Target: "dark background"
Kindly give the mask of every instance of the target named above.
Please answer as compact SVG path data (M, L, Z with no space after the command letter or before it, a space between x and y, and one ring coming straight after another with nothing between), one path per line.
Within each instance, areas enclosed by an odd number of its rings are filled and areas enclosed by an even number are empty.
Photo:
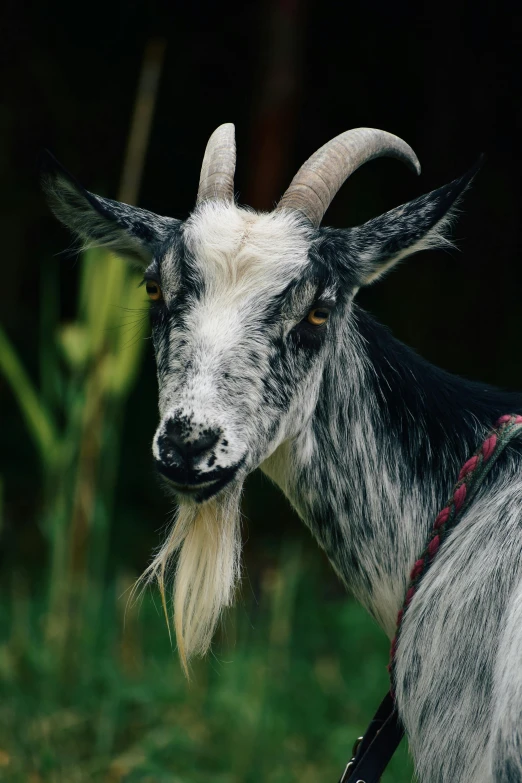
M46 146L90 189L115 198L144 45L151 37L165 38L166 54L139 204L162 214L185 217L194 203L203 151L210 133L222 122L235 122L238 148L236 186L239 202L270 209L301 163L327 140L350 127L373 126L394 132L414 146L424 168L419 180L394 161L381 160L368 164L341 189L324 222L339 226L355 224L459 176L484 152L485 164L464 202L454 236L461 252L430 251L414 258L361 298L366 306L425 357L455 372L510 388L522 388L520 301L521 111L519 95L520 17L508 1L486 9L470 3L343 3L290 0L268 2L186 3L104 2L92 0L87 6L56 1L25 5L13 2L3 11L2 200L3 283L0 288L1 320L32 374L36 374L40 269L45 264L59 264L62 320L72 317L77 280L75 256L59 255L71 240L50 214L39 188L38 160ZM152 475L148 450L156 419L154 365L149 351L126 418L124 458L119 481L119 504L131 510L137 532L118 548L117 556L132 558L138 568L145 562L166 509ZM30 522L38 497L38 464L9 388L0 380L5 498L5 536L10 557L26 558L37 567L40 541ZM276 494L255 480L250 504L253 537L277 535L282 524L297 532L297 526Z

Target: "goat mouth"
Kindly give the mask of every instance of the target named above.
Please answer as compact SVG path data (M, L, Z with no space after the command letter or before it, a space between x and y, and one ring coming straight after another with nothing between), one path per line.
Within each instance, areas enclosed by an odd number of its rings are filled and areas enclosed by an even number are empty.
M191 476L178 468L166 465L156 460L156 468L163 478L167 479L169 487L175 491L178 495L184 498L189 498L197 502L204 502L219 493L225 486L229 484L236 475L243 461L237 463L227 468L214 471L198 476Z

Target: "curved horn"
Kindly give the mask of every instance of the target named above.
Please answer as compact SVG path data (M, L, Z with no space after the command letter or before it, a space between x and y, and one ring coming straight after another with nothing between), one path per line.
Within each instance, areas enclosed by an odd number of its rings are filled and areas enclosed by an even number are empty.
M236 160L235 129L233 124L228 123L220 126L213 132L207 144L201 170L197 200L197 204L211 200L219 199L232 202L234 198L234 176Z
M301 211L315 227L319 226L327 209L340 187L353 172L363 164L372 159L383 156L399 158L419 174L420 164L414 152L409 145L397 136L381 130L369 128L358 128L344 132L327 143L308 159L299 170L275 210L289 209Z

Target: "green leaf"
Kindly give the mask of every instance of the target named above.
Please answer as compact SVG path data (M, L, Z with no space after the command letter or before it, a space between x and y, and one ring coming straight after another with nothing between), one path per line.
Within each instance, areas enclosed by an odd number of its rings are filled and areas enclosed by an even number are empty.
M4 376L9 384L17 401L29 431L45 463L53 462L58 457L58 433L52 416L50 412L38 396L37 392L18 356L14 347L0 326L0 371Z

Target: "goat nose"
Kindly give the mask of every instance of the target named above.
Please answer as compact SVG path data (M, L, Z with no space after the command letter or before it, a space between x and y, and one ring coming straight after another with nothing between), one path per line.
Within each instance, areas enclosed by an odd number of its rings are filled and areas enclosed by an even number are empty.
M185 460L200 456L212 449L219 439L219 433L211 429L204 430L199 437L193 438L186 431L182 424L175 420L170 420L166 427L166 436L170 446L179 456Z

